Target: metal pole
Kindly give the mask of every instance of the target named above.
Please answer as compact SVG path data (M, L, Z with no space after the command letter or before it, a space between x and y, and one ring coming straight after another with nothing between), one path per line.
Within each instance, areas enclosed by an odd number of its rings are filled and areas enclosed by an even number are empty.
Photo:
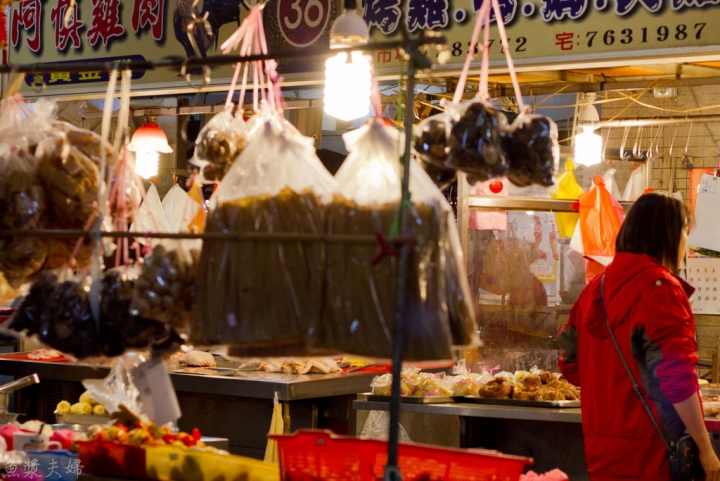
M400 247L399 258L399 274L397 292L397 300L395 316L394 345L392 364L392 385L390 407L390 418L388 450L388 458L385 473L385 481L399 481L401 477L398 460L400 413L400 383L404 346L404 338L406 322L406 305L409 256L411 245L404 242ZM413 111L415 76L415 61L412 54L407 63L406 102L404 110L405 148L402 160L403 166L402 191L400 209L400 235L407 233L408 225L410 195L409 190L410 164L410 154L412 139Z

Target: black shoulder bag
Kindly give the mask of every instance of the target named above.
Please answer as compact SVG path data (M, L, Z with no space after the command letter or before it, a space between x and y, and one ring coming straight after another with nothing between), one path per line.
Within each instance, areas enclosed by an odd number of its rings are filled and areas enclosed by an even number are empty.
M610 325L605 306L604 299L604 274L601 279L600 290L602 308L608 330L611 338L626 371L632 383L633 389L641 403L648 417L665 445L668 454L672 477L677 481L691 481L704 475L704 471L699 460L699 452L696 444L690 435L686 435L682 436L674 442L668 442L653 415L624 357Z

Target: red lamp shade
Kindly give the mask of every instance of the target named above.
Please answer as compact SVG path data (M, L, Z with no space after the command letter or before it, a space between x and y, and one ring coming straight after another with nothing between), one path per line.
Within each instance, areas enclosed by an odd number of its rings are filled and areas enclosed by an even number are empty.
M128 147L130 151L139 152L149 152L172 153L173 151L169 144L166 136L163 130L155 123L148 122L136 130L132 137L131 142Z

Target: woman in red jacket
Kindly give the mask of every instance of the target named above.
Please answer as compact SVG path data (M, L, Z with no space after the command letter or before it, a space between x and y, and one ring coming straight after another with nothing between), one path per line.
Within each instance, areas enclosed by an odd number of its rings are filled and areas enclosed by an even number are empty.
M592 481L630 480L639 481L672 481L666 448L632 388L632 384L608 332L600 298L601 280L604 276L604 301L611 328L653 415L669 441L674 441L688 431L698 445L701 461L708 480L720 481L720 462L713 451L704 422L695 367L698 360L694 319L688 298L694 289L676 274L685 254L688 232L693 215L681 201L656 194L645 194L634 203L618 235L615 257L603 276L599 276L584 290L571 311L569 320L558 338L564 352L558 363L565 377L582 388L582 421L588 470Z

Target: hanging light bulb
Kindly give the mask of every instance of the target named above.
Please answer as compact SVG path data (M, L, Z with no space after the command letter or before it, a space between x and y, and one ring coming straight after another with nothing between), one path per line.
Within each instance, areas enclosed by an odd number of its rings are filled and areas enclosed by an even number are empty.
M136 173L143 178L148 179L158 174L159 160L159 153L172 153L173 151L169 144L166 136L162 129L157 125L155 116L147 116L146 121L142 126L135 131L128 147L130 151L135 152Z
M326 61L326 69L324 99L324 111L329 115L345 121L349 121L366 116L369 112L372 83L371 70L371 57L363 55L361 51L353 51L349 56L346 52L342 52ZM330 49L351 48L366 44L369 40L369 30L364 20L355 12L356 0L345 0L345 11L334 22L330 32Z
M360 51L352 51L349 57L346 52L342 52L326 61L326 75L324 95L324 110L327 114L342 120L348 121L363 117L369 114L372 80L371 75L370 56L364 56Z
M579 164L588 166L600 163L602 159L602 138L593 132L599 127L599 114L594 104L596 97L596 93L585 93L584 98L585 103L581 108L578 117L578 126L582 129L582 133L575 136L574 141L574 161Z
M574 160L576 163L587 166L594 165L601 162L602 154L602 139L599 135L594 133L594 128L585 126L587 127L582 127L583 132L575 136Z

